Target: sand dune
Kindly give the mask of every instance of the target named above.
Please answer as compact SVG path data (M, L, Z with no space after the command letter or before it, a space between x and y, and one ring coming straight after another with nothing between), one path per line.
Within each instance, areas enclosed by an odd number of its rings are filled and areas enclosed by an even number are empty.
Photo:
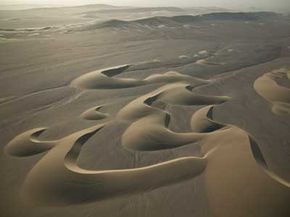
M254 157L256 161L264 170L268 175L278 182L287 187L290 188L290 182L280 177L271 170L267 164L266 160L265 160L261 151L258 145L255 141L255 140L250 137L249 136L250 141L251 149Z
M192 157L182 158L145 167L133 169L98 171L90 171L79 168L76 162L82 146L89 138L102 128L102 126L96 126L71 135L65 138L52 150L43 158L36 165L29 173L24 184L23 191L25 197L38 204L52 205L56 206L85 203L102 200L122 195L150 190L199 175L205 169L206 160L202 158Z
M170 115L166 113L159 113L161 114L154 113L156 114L146 116L132 123L122 136L122 145L126 148L133 150L140 151L155 151L157 150L174 148L191 143L199 141L201 136L194 133L176 133L167 129L170 119ZM143 127L146 126L146 128Z
M144 79L146 81L152 83L170 83L183 82L187 82L191 84L205 84L209 83L209 81L191 76L182 74L174 71L170 71L163 74L155 74L151 75Z
M153 107L154 103L160 101L166 104L166 103L184 105L204 105L216 103L217 104L225 102L228 98L226 97L206 96L194 94L188 89L186 84L177 83L177 84L168 85L161 87L156 95L153 93L148 94L147 98L143 96L130 103L127 107L125 107L120 111L119 116L128 120L134 121L125 132L122 137L122 143L124 147L139 151L151 151L165 149L174 148L191 143L198 142L202 137L201 135L194 133L175 133L167 128L170 122L171 114L159 108ZM144 126L148 126L145 129Z
M218 123L215 122L211 120L212 118L212 114L211 116L213 106L208 106L199 110L192 115L191 122L191 128L193 132L203 133L212 132L216 130L218 130L224 127L225 127L225 125Z
M195 84L182 83L176 83L165 85L150 93L140 97L134 100L121 109L118 113L117 116L122 119L129 120L135 120L145 116L149 114L153 114L153 109L155 113L160 113L160 110L154 107L149 107L156 101L165 103L181 105L206 105L223 103L229 99L229 97L223 96L210 96L197 94L192 92L191 89L201 84L196 84L193 86Z
M29 156L41 153L47 151L53 147L59 141L42 141L37 138L47 129L45 128L37 128L25 132L17 136L7 144L5 150L7 154L18 157L22 157Z
M254 84L254 87L258 94L268 101L269 102L271 106L272 112L278 115L281 115L290 114L290 89L282 86L278 84L275 80L275 78L279 78L279 76L282 76L289 77L289 70L283 69L279 69L265 74L257 79Z
M160 83L169 83L180 82L187 82L191 84L205 84L210 82L208 81L190 76L184 75L177 72L172 71L161 74L157 74L151 75L146 78L142 80L127 78L119 78L113 77L123 72L128 71L132 68L137 69L143 66L141 64L137 64L135 65L129 65L119 66L115 67L96 71L85 74L77 78L71 82L71 86L75 88L84 89L110 89L127 88L140 86L149 84Z
M209 96L205 95L197 94L191 91L193 88L193 86L185 84L175 84L165 88L167 89L167 90L163 92L160 98L162 101L173 104L186 105L206 105L217 104L225 102L230 98L226 96Z
M105 70L95 71L84 75L72 81L71 86L74 87L81 89L102 89L121 88L125 88L138 86L144 84L142 81L134 79L128 79L114 78L113 76L117 75L117 74L121 73L130 67L130 65L126 65L124 66L120 66L113 68L112 68Z
M248 134L234 126L220 131L199 134L200 140L199 142L204 153L204 157L193 157L179 158L170 161L141 168L118 170L91 171L80 168L77 164L77 160L82 147L88 140L104 127L103 125L99 125L74 133L58 141L56 146L44 156L28 174L23 187L24 197L38 204L52 205L56 206L91 202L143 191L150 190L194 177L200 174L204 171L206 179L210 205L214 213L218 216L231 216L237 209L241 212L247 213L247 209L256 207L257 203L251 204L238 200L232 200L233 196L242 190L245 183L250 183L247 192L251 192L252 188L261 193L267 195L259 204L267 205L266 212L271 211L275 205L275 209L284 209L284 204L288 197L288 190L261 170L254 157L257 156L257 148L253 155ZM212 107L207 107L196 113L204 120L208 115L205 111L211 112ZM218 168L223 165L224 169L222 182L220 182ZM233 192L230 194L223 194L225 188L231 188ZM279 202L274 204L271 203L273 193ZM262 216L260 212L256 216ZM239 171L235 170L238 165ZM201 112L205 116L199 115ZM262 156L259 150L260 155L259 160ZM249 198L255 198L254 195Z
M254 211L253 216L275 216L278 212L280 216L288 212L286 201L289 200L289 188L265 173L261 168L254 157L249 142L249 136L243 131L235 127L232 127L228 130L223 131L223 135L212 135L212 137L208 137L207 142L203 147L204 153L214 145L218 146L214 154L208 160L208 164L205 173L205 179L209 202L212 212L214 216L232 216L239 212L243 216L247 215L250 209ZM221 173L218 168L223 168ZM259 209L259 207L263 207L263 209Z
M81 117L87 120L99 120L107 118L109 115L109 114L98 111L102 108L102 106L98 106L87 110L81 114Z
M204 174L210 208L215 216L232 216L237 211L246 215L249 209L255 210L255 216L273 215L272 211L277 209L285 212L285 204L289 197L289 183L275 175L268 167L265 159L256 142L244 131L234 126L220 123L214 121L214 104L221 104L231 98L223 96L206 96L193 93L195 87L185 83L181 83L178 75L176 83L164 85L157 89L134 100L121 109L113 122L119 120L132 122L122 135L122 144L125 148L136 151L155 151L163 149L170 149L193 143L201 147L202 151L201 157L182 157L148 166L130 169L106 170L87 170L78 166L78 159L83 146L93 135L98 139L98 134L103 128L110 127L109 122L81 130L55 141L42 141L37 138L46 128L33 129L17 136L6 146L6 153L15 156L27 156L47 151L48 152L32 169L27 176L23 186L23 195L27 200L37 204L53 206L60 206L93 202L150 190L176 183ZM193 113L191 123L192 132L178 133L168 130L171 114L165 111L167 104L192 105L208 105ZM97 107L82 113L83 118L96 120L107 117L104 113L97 112L102 107ZM249 196L234 200L233 198L245 189L246 184ZM110 70L106 75L115 75L116 71ZM248 199L259 202L246 203ZM264 195L263 197L258 199L256 195ZM267 207L262 210L258 208L260 206ZM275 195L275 203L272 202ZM220 168L224 169L220 173ZM231 189L230 193L226 189Z

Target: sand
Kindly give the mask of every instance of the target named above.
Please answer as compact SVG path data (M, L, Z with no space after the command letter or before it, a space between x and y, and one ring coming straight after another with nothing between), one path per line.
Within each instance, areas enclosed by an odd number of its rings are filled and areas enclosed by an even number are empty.
M28 21L11 22L11 26L23 24L22 29L2 30L4 39L0 48L0 127L1 149L0 214L6 217L26 216L31 217L100 216L169 217L173 216L220 217L246 216L253 217L288 217L290 213L290 159L289 154L290 104L290 52L288 48L290 41L289 21L288 17L266 13L222 13L199 16L180 16L189 12L178 8L162 8L163 13L171 16L145 18L139 17L141 13L157 12L162 9L102 8L95 12L86 7L62 9L48 9L47 13L56 17L42 21L32 22L30 27L23 25ZM34 9L22 12L27 19L45 9ZM135 10L137 19L127 20L121 18ZM102 20L106 14L113 14L117 20ZM39 28L46 22L58 25L52 28ZM64 20L60 20L59 13L65 13L69 16ZM90 21L97 17L101 18L97 24ZM3 16L19 15L20 11ZM28 32L40 34L28 37ZM0 29L6 28L0 20Z

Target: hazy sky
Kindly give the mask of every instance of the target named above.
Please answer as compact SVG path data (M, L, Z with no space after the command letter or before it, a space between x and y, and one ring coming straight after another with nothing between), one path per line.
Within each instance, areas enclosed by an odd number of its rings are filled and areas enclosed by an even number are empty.
M281 9L281 8L290 10L290 0L0 0L0 3L5 4L27 4L25 3L34 4L57 4L68 5L85 4L94 3L107 4L120 5L141 6L178 6L182 7L189 6L212 6L230 8L242 8L257 7L261 9Z

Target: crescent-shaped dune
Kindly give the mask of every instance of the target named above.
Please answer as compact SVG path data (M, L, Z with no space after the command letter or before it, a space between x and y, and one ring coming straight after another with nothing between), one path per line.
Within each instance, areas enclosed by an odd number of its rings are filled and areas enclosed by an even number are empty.
M259 165L262 170L272 178L272 179L288 188L290 188L290 182L280 177L276 174L269 168L265 159L259 147L259 146L255 140L251 135L235 126L234 126L227 124L218 122L213 120L213 114L214 106L210 106L202 108L198 111L192 116L192 120L194 119L193 117L197 115L199 116L201 121L205 119L215 127L216 126L220 126L216 129L226 129L224 130L237 129L234 131L241 131L241 134L245 134L247 136L248 144L254 160L255 160L257 165ZM239 141L238 139L238 135L236 138L238 142ZM235 135L235 133L232 134ZM229 131L224 131L227 132Z
M162 74L155 74L151 75L144 79L146 81L150 83L169 83L184 82L192 84L206 84L210 83L210 81L202 79L187 75L182 74L178 72L172 71L167 72Z
M101 106L97 106L87 110L80 115L81 118L88 120L99 120L107 118L109 115L109 114L98 111L103 107Z
M290 184L276 175L269 169L261 151L258 145L250 135L244 131L232 125L229 125L224 128L218 128L220 133L211 133L205 138L201 146L204 154L215 147L215 152L208 157L208 162L206 170L204 172L206 189L209 200L209 205L213 216L221 216L226 217L235 216L236 212L244 216L248 216L249 210L253 210L253 216L274 216L278 213L282 215L290 211L286 203L289 199ZM220 126L226 126L213 120L213 106L208 106L196 112L193 116L192 120L199 122L197 125L192 123L195 129L207 129L209 123ZM263 209L258 208L263 206Z
M162 114L157 114L149 115L136 121L132 123L124 133L122 137L122 145L126 148L138 151L155 151L157 150L174 148L191 143L198 142L202 137L201 135L194 133L177 133L170 130L166 128L165 124L170 118L169 114L164 113Z
M193 85L198 85L207 84L211 81L201 79L176 72L172 71L160 74L151 75L144 79L143 80L127 78L119 78L113 77L130 69L133 65L121 65L123 66L118 66L106 69L103 69L87 73L73 80L70 85L75 88L82 89L114 89L135 87L149 84L160 83L169 83L184 82L189 83ZM138 64L134 65L138 66Z
M194 87L183 83L178 83L176 84L170 85L165 89L163 93L159 98L159 99L163 101L171 104L186 105L205 105L220 104L225 102L230 99L229 97L225 96L209 96L195 93L190 90Z
M225 127L225 125L221 124L218 123L211 120L213 118L209 115L212 113L212 108L214 108L210 105L211 106L207 106L200 109L193 114L191 120L191 128L193 132L204 133L212 132L220 129Z
M290 89L279 85L275 80L275 78L280 76L282 74L281 73L285 76L289 78L289 71L285 69L281 69L279 70L275 70L271 72L265 74L257 79L254 84L254 87L257 93L265 99L271 104L272 112L278 115L281 115L290 114Z
M23 188L23 192L26 198L38 204L53 205L59 206L64 205L84 203L112 198L112 197L150 190L194 177L200 174L205 169L206 163L205 158L191 157L182 158L145 167L132 169L99 171L90 171L79 168L76 162L82 146L87 140L104 126L98 125L73 134L61 140L58 145L39 161L35 167L30 171L25 181Z
M119 66L107 69L99 70L88 73L81 76L77 78L71 82L71 86L80 89L111 89L126 88L139 86L145 84L145 82L141 80L126 78L116 78L112 77L123 72L128 69L131 65L122 65L124 66Z
M41 153L50 150L59 141L42 141L37 138L47 129L45 128L37 128L25 132L17 136L6 145L5 150L6 153L12 156L18 157L22 157L29 156Z
M187 83L172 83L174 84L165 85L149 93L137 98L129 103L120 110L117 115L120 119L131 120L135 120L152 113L153 111L159 114L160 109L149 105L157 101L171 104L184 105L207 105L218 104L223 103L230 99L229 97L225 96L210 96L193 93L191 90L194 87Z
M144 96L135 100L132 104L124 108L125 113L133 114L137 114L140 116L135 116L135 121L129 126L122 136L122 145L126 148L138 151L151 151L165 149L174 148L188 144L198 142L203 136L194 132L184 133L177 133L172 131L167 128L169 124L171 115L163 110L150 106L153 103L159 100L172 103L170 104L198 105L218 103L223 103L228 97L206 96L194 94L186 88L187 84L179 84L168 85L159 89L160 92L152 97L144 98ZM150 104L146 104L147 101L150 100ZM132 117L128 120L134 120ZM143 116L139 115L143 113ZM154 93L148 94L153 95Z
M209 157L207 167L205 171L205 182L207 194L211 211L214 216L220 216L227 217L234 216L237 212L243 216L247 216L249 210L253 210L253 216L274 216L289 212L286 200L289 201L289 187L285 186L269 175L261 168L254 156L249 141L249 137L244 131L232 126L229 130L225 130L222 135L214 134L207 138L207 142L202 146L203 152L207 152L213 145L218 146L214 154ZM263 206L263 209L258 208Z

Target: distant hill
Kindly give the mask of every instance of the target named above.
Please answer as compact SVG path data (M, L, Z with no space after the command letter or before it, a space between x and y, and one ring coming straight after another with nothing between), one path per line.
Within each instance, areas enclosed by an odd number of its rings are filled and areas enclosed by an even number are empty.
M271 12L253 12L245 13L241 12L237 13L229 12L222 12L220 13L213 13L195 16L187 15L168 17L162 16L158 16L130 21L116 20L111 20L86 26L84 30L91 30L101 28L107 28L130 27L134 27L142 25L153 26L178 26L192 23L196 22L216 20L214 21L256 21L268 19L277 19L282 15Z
M118 13L129 13L136 12L134 13L149 12L153 12L160 11L165 10L163 11L180 12L184 12L185 10L185 9L174 7L144 7L139 8L118 8ZM100 13L108 13L115 12L115 10L111 8L107 8L109 9L104 9L100 11L101 10L95 11L88 11L91 13L97 12Z
M250 21L252 20L253 21L261 19L267 19L276 18L280 16L279 14L272 12L233 12L235 13L229 12L224 12L220 13L212 13L199 16L199 19L202 20L233 20Z

